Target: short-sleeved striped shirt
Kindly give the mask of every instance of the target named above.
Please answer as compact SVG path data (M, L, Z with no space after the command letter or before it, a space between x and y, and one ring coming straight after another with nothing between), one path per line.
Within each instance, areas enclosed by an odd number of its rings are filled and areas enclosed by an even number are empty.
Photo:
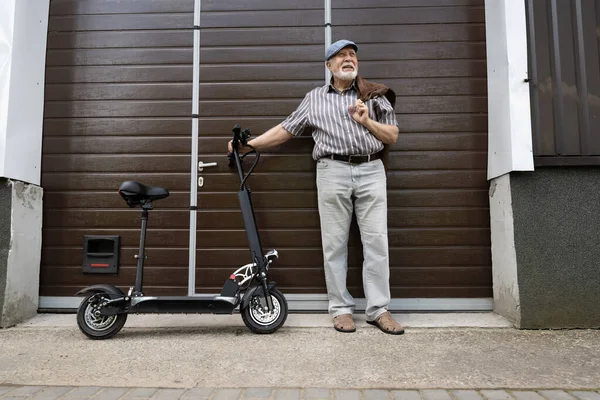
M337 91L331 84L316 88L309 92L295 111L282 122L282 127L295 136L301 135L305 130L311 131L315 144L312 157L316 160L324 156L333 154L342 155L367 155L377 153L383 149L383 143L366 128L352 119L348 107L355 104L357 100L357 91L354 82L351 87L343 92ZM393 107L384 95L366 101L370 118L383 124L398 125Z

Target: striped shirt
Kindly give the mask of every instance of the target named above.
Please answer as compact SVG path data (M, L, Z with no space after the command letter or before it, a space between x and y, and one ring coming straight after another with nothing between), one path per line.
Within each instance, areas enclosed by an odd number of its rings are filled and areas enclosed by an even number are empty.
M348 107L356 103L358 93L354 84L344 92L340 92L336 89L331 84L316 88L306 94L298 108L283 121L281 125L294 136L299 136L306 130L311 131L315 144L312 156L316 160L330 154L345 155L367 155L377 153L383 149L383 143L366 128L352 119ZM394 110L387 98L380 96L364 102L368 109L370 118L383 124L398 125Z

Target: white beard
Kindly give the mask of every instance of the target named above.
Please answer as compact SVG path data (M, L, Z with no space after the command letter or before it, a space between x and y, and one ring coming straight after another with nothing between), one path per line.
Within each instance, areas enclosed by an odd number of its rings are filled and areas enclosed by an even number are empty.
M337 79L346 81L353 80L356 78L357 74L357 69L353 69L355 70L351 72L345 72L340 69L340 70L333 72L333 74Z

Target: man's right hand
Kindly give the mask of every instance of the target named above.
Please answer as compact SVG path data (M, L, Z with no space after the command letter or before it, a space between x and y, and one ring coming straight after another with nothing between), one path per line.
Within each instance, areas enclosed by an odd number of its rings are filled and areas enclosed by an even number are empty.
M241 145L241 146L238 147L238 151L240 154L244 154L252 150L250 147ZM228 152L231 153L233 152L233 148L232 144L233 140L230 140L228 143Z

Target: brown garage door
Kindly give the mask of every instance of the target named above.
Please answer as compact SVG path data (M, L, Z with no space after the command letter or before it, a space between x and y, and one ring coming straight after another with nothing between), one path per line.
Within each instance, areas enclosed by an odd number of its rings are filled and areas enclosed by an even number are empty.
M122 180L133 179L170 188L172 196L157 203L149 222L146 282L147 294L183 294L187 293L192 69L192 1L52 0L49 26L42 182L45 191L41 291L42 296L68 296L84 285L108 281L126 289L134 280L139 213L128 209L115 192ZM378 1L361 10L358 1L332 2L333 39L347 37L361 43L360 68L363 76L392 85L398 95L397 110L402 132L391 156L389 179L392 292L394 297L491 297L489 222L485 174L487 137L484 17L482 1ZM225 144L235 123L250 127L256 135L283 120L310 89L324 83L323 1L281 1L227 2L202 0L200 119L199 160L219 162L219 166L201 173L206 180L198 195L197 292L216 292L230 271L249 259L236 194L237 176L226 167ZM310 137L298 138L272 153L265 153L250 183L264 247L276 247L282 255L272 275L286 293L325 293ZM82 239L85 234L121 234L121 272L118 276L82 275ZM351 242L349 283L355 296L362 296L360 276L361 248L356 227Z

